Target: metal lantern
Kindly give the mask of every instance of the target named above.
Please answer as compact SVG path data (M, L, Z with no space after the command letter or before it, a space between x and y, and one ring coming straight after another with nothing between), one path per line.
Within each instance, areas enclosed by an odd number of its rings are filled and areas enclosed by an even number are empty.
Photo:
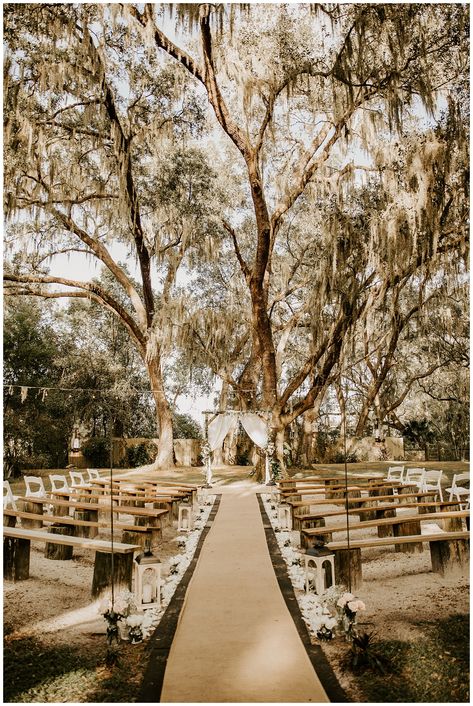
M148 547L145 547L145 551L137 556L135 560L135 595L137 608L144 609L155 607L160 605L161 599L160 593L161 581L161 561L152 553Z

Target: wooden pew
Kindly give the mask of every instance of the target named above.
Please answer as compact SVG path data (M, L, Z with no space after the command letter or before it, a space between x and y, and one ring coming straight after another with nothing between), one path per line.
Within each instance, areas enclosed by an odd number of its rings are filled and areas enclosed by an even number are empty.
M465 531L439 533L398 537L376 537L368 539L355 539L348 544L346 540L326 543L325 548L335 552L335 572L337 583L348 584L349 576L352 589L358 589L362 584L362 568L361 553L362 549L385 547L401 544L405 545L420 542L429 544L433 572L443 575L452 570L459 569L463 570L468 561L469 555L469 532Z
M384 537L390 537L403 536L395 532L398 525L415 525L415 531L405 533L406 535L413 534L421 534L421 522L432 520L443 524L443 531L463 531L462 519L469 517L469 510L455 510L430 513L411 513L400 516L357 522L348 522L349 533L371 528L386 530L377 536ZM320 538L324 543L332 541L332 533L348 532L346 522L341 524L301 530L301 546L306 547L312 546ZM401 550L396 548L396 552Z
M363 515L368 519L375 519L393 516L396 509L406 509L415 507L420 508L418 512L430 512L429 508L433 508L450 507L458 505L458 501L431 501L425 498L423 502L410 501L406 502L402 502L398 500L398 496L390 496L390 501L376 502L377 498L369 498L367 504L362 504L358 507L349 509L324 510L320 509L315 512L292 514L293 524L293 529L298 530L311 526L316 527L325 525L325 518L332 517L356 514ZM432 496L432 492L428 495Z
M15 527L4 527L4 578L15 581L24 580L29 577L30 549L31 541L50 543L65 544L73 547L93 550L95 554L94 573L92 585L92 596L96 597L110 585L112 544L108 541L75 537L56 536L42 530L30 529ZM113 546L114 582L116 588L125 588L131 591L133 566L133 554L142 550L140 546L114 542Z
M70 526L74 531L72 536L91 538L95 537L100 530L111 530L110 523L103 521L95 522L68 516L60 516L31 513L10 509L4 509L3 513L7 526L16 526L19 518L22 522L22 527L26 528L25 521L34 521L34 528L41 529L48 525L56 528L60 526ZM122 532L122 543L138 544L144 548L148 541L152 547L156 545L162 540L162 531L160 527L141 526L119 522L114 523L114 529ZM63 559L73 557L72 556L48 555L47 558ZM92 535L88 534L90 529L96 532Z

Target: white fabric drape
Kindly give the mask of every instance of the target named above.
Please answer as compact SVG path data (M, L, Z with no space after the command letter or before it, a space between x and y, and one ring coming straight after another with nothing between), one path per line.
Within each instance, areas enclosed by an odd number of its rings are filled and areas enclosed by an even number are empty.
M208 441L211 451L220 448L228 432L237 425L238 421L236 415L226 414L220 414L208 424Z
M211 451L221 447L227 434L237 426L239 421L248 435L255 445L261 448L266 448L268 441L268 431L265 421L259 416L253 413L244 413L240 415L232 414L220 414L209 423L207 433L208 443ZM270 479L270 469L269 458L266 454L265 465L265 482L268 483ZM207 484L210 485L212 480L212 471L210 455L207 461Z
M266 448L268 441L268 433L266 424L262 418L255 414L251 413L241 414L240 421L247 434L256 445L261 448Z

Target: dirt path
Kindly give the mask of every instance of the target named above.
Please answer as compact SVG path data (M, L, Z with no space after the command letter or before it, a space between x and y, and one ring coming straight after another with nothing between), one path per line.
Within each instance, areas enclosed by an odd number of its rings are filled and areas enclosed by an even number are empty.
M279 589L268 552L254 484L242 483L221 488L223 496L218 514L203 547L198 564L188 589L186 601L170 653L161 696L163 702L329 702L311 664Z

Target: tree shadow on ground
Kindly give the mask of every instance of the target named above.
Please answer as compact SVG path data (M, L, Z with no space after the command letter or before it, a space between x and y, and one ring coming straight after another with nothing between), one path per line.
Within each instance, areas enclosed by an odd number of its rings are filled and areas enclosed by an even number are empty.
M388 674L380 675L369 672L358 676L358 683L367 701L382 703L458 702L469 703L469 615L453 615L437 621L424 621L415 625L424 631L424 638L412 642L381 640L376 643L376 652L386 658L391 666Z
M8 703L107 702L133 702L141 676L139 663L142 659L140 646L120 645L118 664L110 668L105 665L107 650L104 640L100 638L96 644L80 645L52 645L36 637L24 636L17 638L7 638L4 647L4 702Z

